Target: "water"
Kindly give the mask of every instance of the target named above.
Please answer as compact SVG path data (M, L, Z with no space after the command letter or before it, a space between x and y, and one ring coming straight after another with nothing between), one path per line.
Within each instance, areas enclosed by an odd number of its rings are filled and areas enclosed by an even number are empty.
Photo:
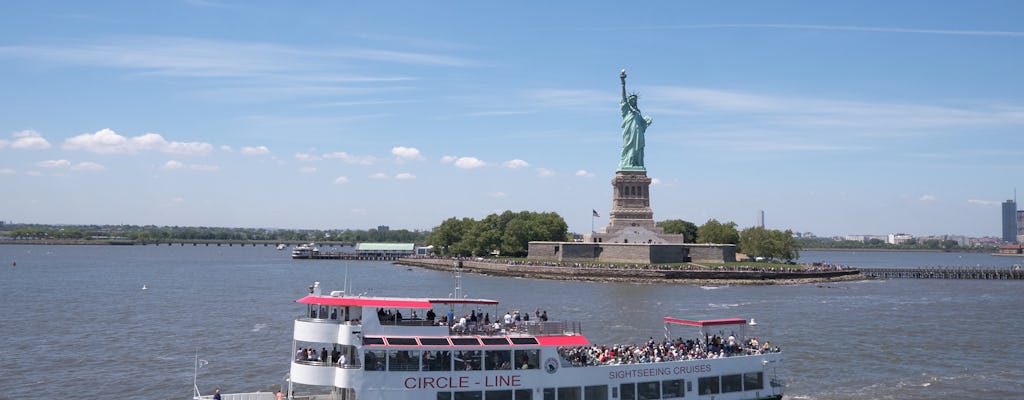
M228 392L270 390L283 383L290 359L292 320L304 309L293 302L306 294L306 286L318 279L326 290L341 289L347 277L355 292L397 296L448 297L453 283L449 273L372 262L291 260L288 253L268 247L40 246L4 245L0 247L0 389L0 399L121 397L145 399L182 399L190 397L195 353L210 363L199 370L198 383L205 393L217 386ZM501 310L544 308L553 319L582 320L585 334L595 343L634 343L662 333L661 317L754 317L760 324L751 329L784 349L788 399L835 399L1024 398L1024 350L1015 342L1024 325L1024 290L1020 281L895 280L785 286L732 286L716 288L681 285L564 282L466 275L462 278L465 295L502 300ZM1024 260L976 254L944 253L804 252L803 260L866 266L1009 266Z

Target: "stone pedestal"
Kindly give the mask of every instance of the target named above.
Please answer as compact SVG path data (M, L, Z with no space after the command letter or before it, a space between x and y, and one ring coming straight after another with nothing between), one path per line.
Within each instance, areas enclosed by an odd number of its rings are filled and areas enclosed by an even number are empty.
M652 179L646 176L646 171L623 171L619 170L612 181L613 191L613 201L612 208L609 214L609 224L598 233L593 233L584 236L584 241L592 243L620 243L653 244L684 243L683 235L671 234L665 234L662 228L656 226L650 206L650 186Z

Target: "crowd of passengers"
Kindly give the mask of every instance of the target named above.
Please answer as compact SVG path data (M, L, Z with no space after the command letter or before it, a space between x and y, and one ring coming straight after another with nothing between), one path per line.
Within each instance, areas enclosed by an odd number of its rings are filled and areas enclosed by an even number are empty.
M480 310L473 310L469 313L456 318L453 312L449 311L448 315L437 316L432 309L427 311L422 320L414 309L411 313L410 319L404 319L400 310L389 310L378 307L377 314L381 323L424 320L432 324L444 326L449 326L452 331L459 333L482 332L497 332L503 330L515 330L522 326L530 324L531 317L529 312L520 312L520 310L511 310L501 317L496 317L493 322L490 315ZM537 308L534 312L533 321L547 322L548 318L547 311Z
M522 260L495 260L479 258L453 258L459 260L494 263L508 265L527 265L553 267L568 267L584 269L638 270L667 271L731 271L754 272L818 272L852 270L857 268L849 266L827 263L814 263L798 270L789 268L757 266L755 262L750 265L718 266L705 266L697 264L677 265L657 265L636 263L632 264L610 264L567 262L534 261ZM424 257L419 258L436 258L430 256Z
M716 335L706 337L702 340L698 339L683 340L682 338L658 341L652 338L642 345L630 345L562 347L558 348L558 353L572 366L614 365L719 358L743 355L755 355L782 351L778 346L772 347L769 342L759 343L758 338L752 338L745 342L739 341L732 335L725 338Z
M295 357L295 361L302 362L322 362L330 365L347 366L349 362L345 354L343 353L336 347L329 353L325 346L318 352L313 348L304 348L306 349L301 348L296 351Z

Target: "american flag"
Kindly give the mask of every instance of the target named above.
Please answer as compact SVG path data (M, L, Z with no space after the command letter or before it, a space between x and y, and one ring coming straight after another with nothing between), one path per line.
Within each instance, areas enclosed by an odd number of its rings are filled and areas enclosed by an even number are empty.
M593 217L600 217L599 213L595 210L592 210L592 213Z

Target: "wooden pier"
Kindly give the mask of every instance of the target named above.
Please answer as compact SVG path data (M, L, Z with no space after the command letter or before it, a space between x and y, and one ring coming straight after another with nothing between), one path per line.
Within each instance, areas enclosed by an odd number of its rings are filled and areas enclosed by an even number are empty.
M1016 268L861 268L860 272L864 275L876 278L889 279L964 279L987 280L1019 280L1024 279L1024 270Z
M341 252L327 252L321 251L302 257L292 257L295 259L325 259L348 260L377 261L395 261L403 257L403 255L395 254L365 253Z

